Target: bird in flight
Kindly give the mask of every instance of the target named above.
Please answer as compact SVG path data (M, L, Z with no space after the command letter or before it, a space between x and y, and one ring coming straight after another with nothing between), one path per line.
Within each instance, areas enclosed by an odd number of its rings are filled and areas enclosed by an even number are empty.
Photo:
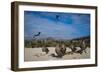
M35 38L35 37L40 35L42 33L40 32L39 32L32 37Z
M56 15L56 19L59 20L59 15Z

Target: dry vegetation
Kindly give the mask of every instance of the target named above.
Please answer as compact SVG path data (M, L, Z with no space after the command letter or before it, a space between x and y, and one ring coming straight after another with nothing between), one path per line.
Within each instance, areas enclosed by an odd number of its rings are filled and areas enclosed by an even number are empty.
M41 39L35 39L29 40L25 40L25 48L32 48L45 47L43 46L48 47L56 47L56 45L60 44L64 44L65 46L69 46L69 48L72 44L73 45L77 47L78 45L78 47L83 45L81 45L83 40L84 41L85 41L86 46L90 47L90 37L88 36L89 37L76 38L77 39L67 40L54 40L53 38Z

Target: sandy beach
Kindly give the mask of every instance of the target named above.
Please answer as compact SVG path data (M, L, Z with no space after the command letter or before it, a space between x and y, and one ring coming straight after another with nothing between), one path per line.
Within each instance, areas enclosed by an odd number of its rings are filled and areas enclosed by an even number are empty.
M50 53L46 54L43 52L42 52L41 48L25 48L24 55L24 61L40 61L53 60L63 60L76 59L85 59L90 58L90 50L88 47L86 50L86 54L84 51L82 54L76 53L70 54L66 54L61 58L52 57L51 54L54 54L52 53L57 54L55 52L55 48L53 47L48 47L49 51L49 52Z

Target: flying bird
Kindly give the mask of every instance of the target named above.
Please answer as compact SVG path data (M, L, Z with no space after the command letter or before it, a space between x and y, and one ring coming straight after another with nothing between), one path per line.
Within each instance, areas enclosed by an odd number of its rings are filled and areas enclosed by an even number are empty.
M59 15L56 15L56 19L59 20Z
M42 33L40 32L39 32L32 37L35 38L35 37L40 35Z

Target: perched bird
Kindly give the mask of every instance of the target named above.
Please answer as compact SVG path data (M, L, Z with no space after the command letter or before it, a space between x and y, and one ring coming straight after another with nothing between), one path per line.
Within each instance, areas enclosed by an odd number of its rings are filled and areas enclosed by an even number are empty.
M61 47L61 51L63 54L63 56L66 52L66 46L63 44Z
M58 58L62 58L63 55L64 57L64 52L65 48L64 50L60 45L57 45L55 49L55 51L57 55Z
M47 47L43 47L42 50L43 53L44 51L47 55L49 53L49 49Z

